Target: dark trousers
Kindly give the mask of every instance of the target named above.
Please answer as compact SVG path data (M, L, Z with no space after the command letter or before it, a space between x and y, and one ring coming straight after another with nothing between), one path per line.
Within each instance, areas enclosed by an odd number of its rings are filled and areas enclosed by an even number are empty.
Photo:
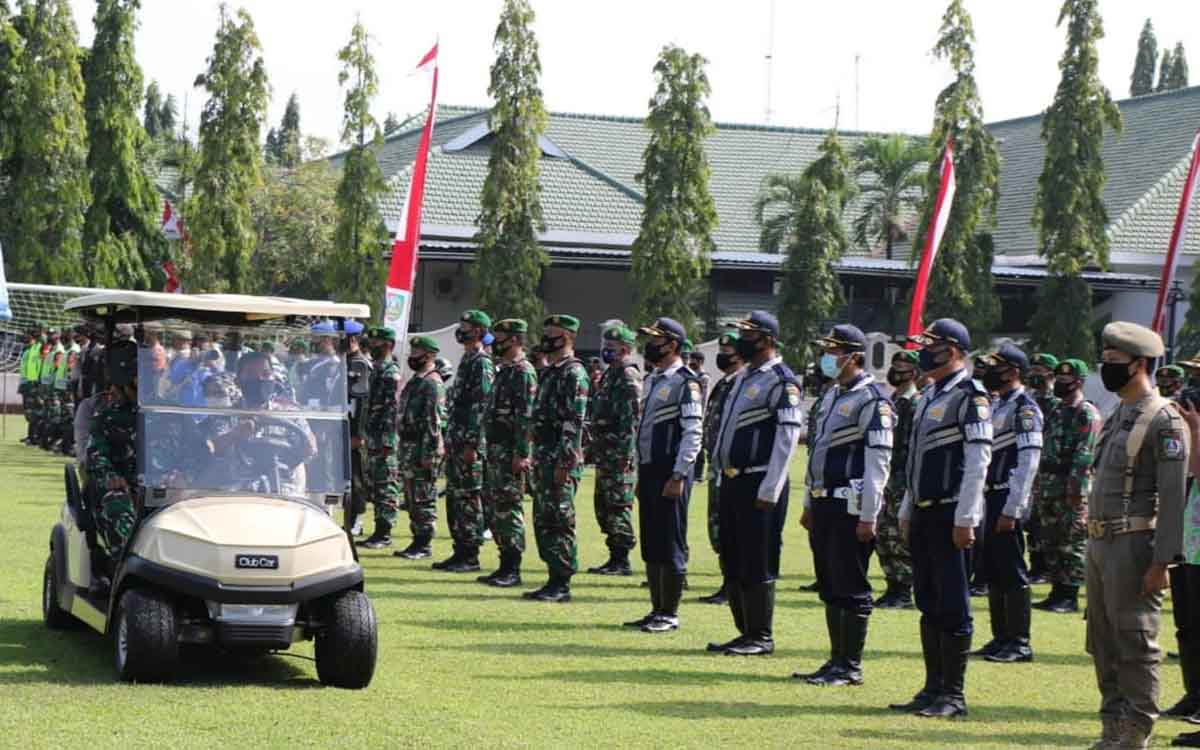
M1200 698L1200 566L1187 564L1174 566L1169 570L1174 619L1185 688L1190 696L1195 693Z
M664 566L678 574L686 574L687 564L686 521L692 483L691 477L686 477L682 496L678 498L667 498L663 496L664 486L673 473L673 465L643 464L638 471L639 533L641 541L641 554L644 562Z
M951 503L924 509L914 508L910 528L910 549L913 559L915 603L926 621L931 623L944 634L955 637L970 635L973 630L967 572L967 557L971 551L960 551L952 541L956 504Z
M721 476L720 495L719 526L721 533L720 559L726 580L748 587L775 581L779 575L782 534L787 514L789 487L786 482L777 503L766 510L759 510L756 506L758 489L765 475L761 473L733 477Z
M858 542L856 532L859 516L848 514L845 499L814 499L811 508L812 529L809 536L821 599L826 604L861 614L869 614L872 609L871 586L867 577L870 559L875 544Z
M1019 590L1029 585L1025 555L1025 541L1022 521L1017 518L1014 530L1006 533L996 533L995 528L1008 497L1007 489L986 493L986 509L985 520L982 526L982 570L989 586L1003 592Z

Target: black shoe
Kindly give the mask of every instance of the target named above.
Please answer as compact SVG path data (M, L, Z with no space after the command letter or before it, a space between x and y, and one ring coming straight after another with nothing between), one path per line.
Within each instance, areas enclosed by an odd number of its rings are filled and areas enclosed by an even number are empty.
M969 592L971 597L977 597L975 598L986 597L988 594L988 586L985 584L974 584L970 586Z
M935 718L952 719L966 716L968 712L965 702L942 695L938 697L934 702L923 710L917 711L915 715L925 718Z
M1003 645L998 651L984 657L987 661L995 663L1025 663L1032 662L1034 659L1032 650L1028 643L1013 642Z
M1182 733L1172 740L1171 746L1184 747L1193 747L1200 748L1200 732L1193 732L1189 733Z
M1046 611L1057 614L1070 614L1079 612L1078 600L1076 596L1065 596L1046 609Z
M545 591L551 587L553 581L548 581L546 584L539 588L534 590L528 591L522 593L522 598L531 600L536 599Z
M820 589L818 582L814 581L814 582L808 585L802 586L798 590L802 592L813 593L818 593Z
M773 654L775 648L773 638L773 620L775 601L775 581L742 588L741 596L743 600L746 636L739 644L731 646L724 651L725 655L742 656L760 656Z
M537 601L545 602L566 603L571 600L571 595L569 585L569 579L564 580L559 578L555 578L551 580L550 584L531 598Z
M586 572L590 574L596 574L603 575L607 574L612 564L611 556L610 559L601 565L588 568Z
M837 665L821 674L805 680L809 684L821 687L861 686L863 683L862 669L855 669L845 665Z
M1032 604L1032 608L1042 610L1048 610L1058 602L1062 595L1062 591L1063 587L1058 583L1053 584L1049 593L1046 598Z
M1171 707L1163 711L1161 715L1165 717L1184 719L1194 716L1200 709L1200 700L1189 695L1186 695Z
M906 713L916 713L924 710L930 707L938 698L937 694L923 690L915 695L911 701L904 703L896 703L887 705L889 710Z
M797 680L807 681L822 676L827 672L833 669L837 668L837 664L834 660L830 659L820 666L816 671L807 673L796 672L792 673L791 678Z
M393 542L390 536L381 536L373 535L358 544L367 549L383 549L392 546Z
M652 619L641 628L642 632L655 633L663 633L673 631L679 629L679 620L678 616L661 615Z
M500 574L486 583L490 586L500 588L511 588L521 585L522 581L519 571L515 570Z
M965 679L971 635L950 635L941 632L938 641L941 664L942 690L935 701L925 709L915 712L917 716L928 718L954 718L967 715L965 696Z
M462 557L459 551L455 550L451 557L439 562L432 563L432 569L437 570L446 571L453 565L459 563Z
M394 556L409 560L424 560L432 557L432 552L429 546L419 546L413 544L404 550L393 552Z
M744 636L739 635L739 636L725 643L709 642L706 647L706 652L711 653L722 653L735 646L739 645L744 638Z
M659 616L657 612L653 611L643 617L635 620L627 621L622 623L622 627L635 628L641 629Z
M889 582L887 590L884 595L874 603L874 608L887 609L909 609L913 607L912 595L910 586L893 582Z
M712 594L707 596L702 596L698 598L698 601L708 604L723 605L729 602L723 586Z
M735 645L731 645L723 650L726 655L739 656L761 656L773 654L774 650L774 642L759 638L753 638L748 636Z
M483 584L489 584L498 577L500 577L504 572L502 568L494 571L486 575L477 576L476 581Z
M462 555L459 560L448 565L442 569L444 572L457 573L466 573L479 571L481 568L477 556Z

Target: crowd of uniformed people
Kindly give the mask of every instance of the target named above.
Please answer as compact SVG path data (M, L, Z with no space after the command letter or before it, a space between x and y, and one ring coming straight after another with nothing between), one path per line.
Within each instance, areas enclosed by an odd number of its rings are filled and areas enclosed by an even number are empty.
M250 349L235 332L220 342L200 332L167 329L136 346L119 326L108 356L92 327L32 331L20 365L29 444L76 452L106 489L103 526L111 550L129 533L133 413L140 397L191 405L288 400L308 409L349 397L353 489L347 522L366 549L387 549L404 511L412 540L394 555L410 560L428 559L437 519L438 480L444 476L445 511L454 553L432 567L455 574L480 571L480 547L491 539L499 550L499 568L477 580L502 589L520 585L526 542L525 495L531 495L533 538L548 579L524 598L566 603L578 568L575 499L585 464L595 465L594 513L610 555L589 574L632 576L630 553L640 545L650 609L625 625L655 634L678 629L689 558L688 507L694 483L708 481L707 537L720 562L722 586L701 601L728 605L735 633L707 650L741 656L772 654L774 608L793 454L804 436L809 450L799 522L808 532L830 646L826 662L793 678L823 688L862 684L872 609L916 607L925 678L912 697L889 708L938 719L965 715L968 657L1009 664L1034 660L1031 609L1077 613L1079 592L1086 583L1087 639L1101 697L1102 749L1145 747L1159 708L1159 620L1163 589L1171 586L1186 695L1165 714L1200 722L1200 572L1200 500L1188 484L1198 462L1190 447L1200 435L1199 359L1152 370L1165 351L1157 333L1120 321L1104 328L1100 379L1121 402L1106 418L1082 395L1090 365L1005 344L972 358L971 334L957 320L938 319L894 356L884 384L866 369L866 336L852 324L837 325L812 345L820 359L807 384L816 401L802 408L802 382L780 358L782 334L775 316L757 310L720 337L715 365L723 377L711 384L680 322L665 317L635 331L616 320L605 326L601 356L585 364L575 353L581 320L565 313L546 317L534 348L528 322L467 310L455 333L464 355L454 371L428 335L409 339L405 374L393 354L397 338L390 328L314 327L315 352L301 339L278 357L269 341ZM971 595L986 596L990 639L975 645ZM888 586L878 597L867 571L876 551ZM151 357L152 382L137 382L130 359ZM1051 582L1049 597L1034 604L1030 585ZM1198 733L1181 735L1175 744L1200 747ZM370 535L361 530L369 503L375 507Z

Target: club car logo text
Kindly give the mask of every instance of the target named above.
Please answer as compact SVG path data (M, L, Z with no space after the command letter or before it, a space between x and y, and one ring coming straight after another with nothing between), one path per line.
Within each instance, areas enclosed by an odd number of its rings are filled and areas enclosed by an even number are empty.
M269 555L239 554L235 556L235 567L238 569L248 569L277 570L279 566L279 556Z

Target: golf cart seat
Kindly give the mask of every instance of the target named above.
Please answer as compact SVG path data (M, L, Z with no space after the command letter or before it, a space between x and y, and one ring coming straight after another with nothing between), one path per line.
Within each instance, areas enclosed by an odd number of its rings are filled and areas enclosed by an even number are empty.
M95 504L89 501L80 485L77 471L74 463L69 463L64 466L64 479L66 491L66 500L75 517L78 528L86 533L93 532L95 525L92 510ZM91 488L94 493L94 482L90 482Z

